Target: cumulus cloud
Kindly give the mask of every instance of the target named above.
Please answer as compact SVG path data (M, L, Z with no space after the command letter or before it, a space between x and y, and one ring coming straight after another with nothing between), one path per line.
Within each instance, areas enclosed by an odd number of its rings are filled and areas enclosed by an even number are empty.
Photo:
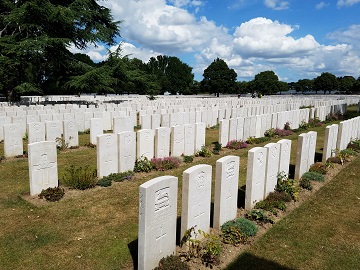
M356 5L354 4L360 3L360 0L338 0L337 5L338 7L349 6Z
M254 18L240 24L232 30L219 25L205 17L197 17L187 9L202 5L204 1L188 0L131 0L125 1L109 0L101 3L111 9L115 20L121 20L122 52L123 56L127 55L131 58L136 57L146 63L151 56L164 55L178 56L181 60L181 55L187 54L187 60L192 53L191 65L196 78L201 80L204 69L210 65L212 61L218 57L222 59L238 73L238 80L252 80L257 73L266 70L272 70L283 78L287 77L290 81L299 78L313 78L325 71L333 72L336 76L351 75L357 78L360 66L359 51L360 25L354 25L344 30L338 30L327 35L328 39L334 40L334 45L320 45L310 33L295 38L299 26L288 24L262 17ZM95 61L105 60L107 56L107 49L102 46L96 47L91 47L80 53L86 53ZM275 9L286 9L290 4L286 1L268 1L264 3L269 7ZM280 73L287 69L294 78L289 75L285 76ZM326 2L320 2L318 7L326 5ZM111 51L117 47L112 47ZM75 48L71 49L76 52Z
M273 21L269 19L258 17L242 24L236 28L234 35L233 45L236 52L247 57L254 57L271 58L295 56L299 54L306 54L319 46L319 44L315 41L314 37L310 35L297 39L295 39L288 35L295 30L292 26L280 23L277 21Z
M289 8L289 4L291 4L287 1L277 0L265 0L264 2L265 6L274 10L284 10Z
M323 1L321 2L316 5L316 9L320 10L321 9L325 8L329 6L329 3L327 3Z

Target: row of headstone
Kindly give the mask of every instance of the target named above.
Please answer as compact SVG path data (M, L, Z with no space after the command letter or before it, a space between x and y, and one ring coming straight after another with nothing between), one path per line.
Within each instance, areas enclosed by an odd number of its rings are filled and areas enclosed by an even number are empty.
M360 117L356 117L354 118L342 121L339 124L338 138L337 142L336 147L339 151L346 149L351 140L358 139L360 138Z
M265 199L269 193L274 191L276 187L278 174L281 173L288 175L289 171L291 148L292 141L287 139L283 139L275 143L269 143L262 147L254 147L248 151L248 157L246 181L245 204L245 209L248 210L252 209L256 203Z
M44 123L42 122L33 122L28 124L28 142L29 144L37 142L45 141L55 141L63 139L65 144L69 147L75 147L79 145L78 131L75 122L71 120L66 121L49 121ZM23 154L23 133L19 125L15 124L4 124L3 127L4 149L4 157L14 157Z
M162 158L172 156L178 157L182 155L194 155L196 151L200 150L205 143L205 127L204 123L198 123L181 126L175 126L171 128L161 127L154 130L150 129L142 129L136 132L132 131L122 131L117 134L111 133L97 135L97 161L98 177L106 176L112 173L124 172L133 169L137 158L145 157L150 160L153 158ZM89 133L93 134L92 129Z
M160 259L167 256L175 253L176 247L177 200L178 192L178 181L177 177L171 176L162 176L151 180L141 185L139 189L139 211L138 270L152 269L157 266ZM182 188L182 202L180 235L183 236L186 230L193 228L209 233L210 227L211 196L212 174L212 166L204 164L200 164L192 167L183 172ZM235 218L237 213L237 201L240 157L236 156L226 156L216 161L216 170L213 223L215 229L220 229L221 225L227 221ZM191 238L195 238L192 233Z

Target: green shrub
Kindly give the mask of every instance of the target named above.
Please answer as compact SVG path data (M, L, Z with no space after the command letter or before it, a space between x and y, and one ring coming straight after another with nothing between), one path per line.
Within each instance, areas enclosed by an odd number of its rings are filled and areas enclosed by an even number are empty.
M154 158L150 160L152 168L158 171L163 171L178 168L180 164L181 161L180 158L176 157L166 157L162 158Z
M241 141L236 140L232 140L227 143L226 148L238 150L238 149L247 148L248 146L249 145L245 142L240 140Z
M310 172L316 172L321 174L325 174L327 173L329 168L327 164L328 163L321 162L317 162L313 164L312 164L309 169Z
M310 180L305 178L306 179L301 179L299 182L300 187L304 189L310 190L310 192L313 188L313 187Z
M63 178L63 182L68 186L72 188L77 189L84 190L89 188L96 187L95 186L97 182L97 175L96 177L97 172L96 169L93 169L88 166L84 167L75 167L73 164L66 172Z
M291 124L288 120L284 125L284 130L291 130Z
M233 227L239 229L240 233L246 237L248 237L255 236L257 232L257 226L251 221L245 218L238 218L233 220L225 222L221 227L222 234L223 233L228 229L226 228Z
M276 209L283 211L286 211L286 206L285 202L281 201L272 201L265 199L256 203L255 206L256 209L262 209L270 212L274 214L275 215L277 215L277 211Z
M207 266L211 268L214 266L212 265L218 265L220 262L220 257L222 249L222 246L220 238L218 235L210 233L206 233L200 230L199 231L199 232L204 238L201 244L202 251L201 254L201 258L203 262Z
M298 188L299 186L297 181L293 179L289 179L284 173L285 172L280 172L278 175L277 179L277 183L276 190L279 192L284 192L288 194L296 201L298 200Z
M321 174L317 172L306 172L302 175L301 180L306 180L320 182L324 182L325 180L324 176Z
M55 140L57 147L58 150L61 151L62 151L69 148L69 143L64 140L66 139L62 136L63 137L57 137ZM70 138L71 140L71 137Z
M214 145L213 151L212 152L217 155L220 153L222 146L219 142L215 142Z
M357 152L360 152L360 140L358 139L354 140L350 141L350 142L347 147L347 148Z
M117 182L121 182L127 180L131 180L134 175L134 172L132 171L125 171L127 172L116 173L112 173L107 176L105 176L101 179L104 180L108 181L113 182L111 181Z
M274 219L268 216L263 209L252 209L254 210L247 211L246 216L247 219L258 222L263 223L271 223L273 224L275 222Z
M194 157L192 155L186 156L187 155L183 156L183 161L188 164L193 162Z
M149 172L153 169L153 165L149 159L146 157L142 156L137 159L136 159L133 172Z
M158 266L155 268L153 269L156 270L190 270L189 266L184 262L183 262L179 256L171 255L161 259Z
M107 178L103 177L105 178L103 178L99 180L98 179L97 185L102 187L106 187L111 186L112 182L111 179Z
M204 144L201 148L201 150L198 150L195 154L195 156L208 157L209 157L213 154L212 153Z
M299 125L298 131L299 130L307 130L311 127L310 126L305 120L302 120L300 124Z
M266 137L272 138L275 137L276 133L275 135L275 129L273 128L269 128L271 129L266 130L264 134L265 138Z
M41 191L41 193L37 196L41 199L45 198L46 202L47 201L53 202L58 201L63 197L65 193L64 189L57 187L51 188L51 187Z

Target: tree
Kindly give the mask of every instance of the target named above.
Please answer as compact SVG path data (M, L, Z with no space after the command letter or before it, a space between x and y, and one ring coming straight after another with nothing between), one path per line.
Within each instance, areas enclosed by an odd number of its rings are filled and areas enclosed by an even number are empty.
M72 45L79 49L84 49L90 44L96 44L102 42L111 45L115 44L115 39L119 34L119 22L114 22L109 9L102 7L94 0L67 0L63 1L55 0L2 0L0 6L0 75L2 79L1 92L6 95L8 100L17 98L24 92L19 92L19 86L25 83L32 86L25 88L40 93L44 92L44 85L56 85L60 88L67 83L67 79L74 75L80 75L78 67L82 66L81 71L90 71L88 63L82 64L68 49Z
M339 91L343 93L349 93L351 92L353 87L356 82L356 79L354 77L350 76L346 76L337 78L338 79L338 83Z
M337 90L338 88L338 81L335 75L332 74L328 72L324 72L319 76L314 79L314 89L316 92L317 94L317 91L321 90L325 91L324 92L325 95L328 90L330 94L332 90Z
M307 79L301 79L296 82L294 87L296 91L297 92L301 92L303 95L305 91L306 92L311 91L313 88L313 80Z
M277 92L282 88L279 83L278 76L272 71L264 71L255 75L254 84L256 91L260 92L262 95L269 94L273 94Z
M219 97L219 93L236 93L236 81L237 75L234 69L230 69L224 60L217 58L204 70L203 77L204 77L201 83L201 87L203 91L215 94Z
M181 93L179 94L188 93L191 89L194 77L192 73L192 67L182 62L179 58L172 56L160 55L155 58L151 57L148 63L148 69L150 73L156 75L161 86L161 92L163 93L167 91L172 94Z

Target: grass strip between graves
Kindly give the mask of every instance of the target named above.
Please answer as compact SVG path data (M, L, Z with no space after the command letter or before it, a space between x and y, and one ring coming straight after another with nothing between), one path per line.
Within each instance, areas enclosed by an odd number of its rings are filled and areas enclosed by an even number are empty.
M337 174L335 178L324 186L308 200L275 225L245 252L240 255L226 270L239 269L311 269L359 269L360 263L360 159L359 156L350 164Z

